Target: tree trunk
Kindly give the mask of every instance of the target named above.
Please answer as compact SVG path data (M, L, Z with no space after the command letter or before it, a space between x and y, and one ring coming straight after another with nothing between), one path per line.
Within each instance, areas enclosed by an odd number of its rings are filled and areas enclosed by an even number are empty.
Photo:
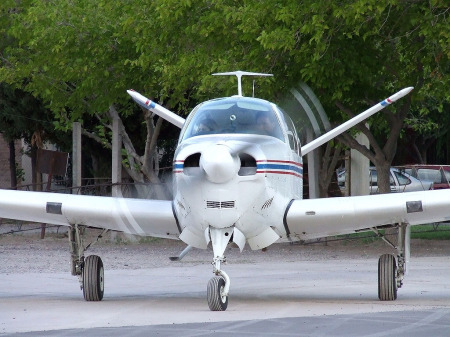
M17 190L17 175L16 160L15 147L15 143L12 139L9 143L9 161L10 171L11 185L11 189Z
M391 192L390 183L390 163L386 163L386 165L378 166L377 165L377 170L378 188L377 193L383 194L385 193L389 193Z
M154 115L148 110L143 111L143 115L147 130L147 134L144 153L143 155L138 154L129 136L115 107L111 105L107 114L109 120L111 121L116 117L119 121L119 127L122 137L122 142L126 155L126 159L127 163L122 166L135 183L135 188L140 198L152 198L166 200L171 199L171 193L161 182L158 175L159 162L158 150L156 144L160 131L163 120L159 118L155 125L154 119ZM110 143L105 143L105 139L101 138L95 134L83 129L83 134L111 149L112 147ZM112 126L102 121L104 126L112 130ZM99 121L102 118L98 117Z
M325 152L323 153L321 166L319 174L319 193L320 197L340 196L341 194L337 183L331 191L329 187L335 174L336 166L340 156L341 152L341 148L332 145L332 143L328 142L325 149Z

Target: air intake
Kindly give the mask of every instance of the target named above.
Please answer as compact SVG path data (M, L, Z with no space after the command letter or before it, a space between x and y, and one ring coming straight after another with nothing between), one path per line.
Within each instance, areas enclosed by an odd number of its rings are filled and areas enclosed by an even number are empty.
M207 204L207 208L226 209L234 208L235 206L235 201L207 201L206 204Z

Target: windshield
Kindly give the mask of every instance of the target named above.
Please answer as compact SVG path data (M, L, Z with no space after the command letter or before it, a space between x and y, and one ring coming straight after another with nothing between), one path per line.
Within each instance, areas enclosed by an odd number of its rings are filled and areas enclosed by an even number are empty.
M189 121L183 136L183 140L195 136L214 134L234 133L257 134L275 137L284 141L283 133L277 116L271 104L265 101L251 98L235 97L207 101L198 107Z

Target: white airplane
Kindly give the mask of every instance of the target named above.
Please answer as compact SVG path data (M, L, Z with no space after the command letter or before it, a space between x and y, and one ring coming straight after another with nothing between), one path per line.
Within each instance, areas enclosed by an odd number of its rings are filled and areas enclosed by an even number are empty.
M227 245L233 242L242 250L247 242L252 249L262 249L278 242L289 242L373 230L381 236L380 229L398 226L398 236L397 255L385 254L380 257L378 267L378 294L380 300L396 300L397 290L402 284L409 255L410 225L448 220L450 216L450 190L444 190L364 196L302 200L303 176L302 156L386 106L409 93L413 88L405 88L359 115L302 147L292 121L277 105L269 101L243 96L241 80L243 75L266 76L272 75L237 71L218 75L236 75L238 79L238 95L204 102L195 107L186 120L132 90L127 91L138 104L181 128L180 136L173 163L174 196L172 201L148 200L5 190L0 190L0 217L69 226L70 249L72 258L72 274L78 276L86 301L101 301L104 293L104 273L102 260L97 255L83 256L88 247L83 244L81 232L87 226L146 236L180 239L188 245L177 259L181 259L191 247L206 249L210 243L213 251L213 277L207 285L207 302L212 311L222 311L227 309L231 279L221 267Z

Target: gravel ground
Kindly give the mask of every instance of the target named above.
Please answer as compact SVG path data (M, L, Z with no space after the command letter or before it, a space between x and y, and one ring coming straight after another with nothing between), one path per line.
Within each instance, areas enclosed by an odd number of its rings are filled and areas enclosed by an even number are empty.
M4 233L17 230L19 226L0 225L0 273L51 272L70 272L69 245L65 227L60 227L57 233L55 228L48 228L45 239L40 239L40 230L33 230L11 234ZM212 260L212 249L202 250L194 249L180 262L171 262L168 257L176 256L186 247L182 241L150 238L138 238L130 241L130 238L118 233L108 234L89 249L85 255L95 254L101 256L107 270L128 269L155 268L163 266L186 266L186 264L204 264L208 267ZM264 261L271 262L279 260L290 261L361 259L377 259L381 253L390 253L394 251L382 241L369 242L359 239L322 242L306 245L285 243L272 245L265 251L252 251L246 246L242 254L237 247L227 248L226 255L229 264L250 264ZM450 256L450 241L411 240L411 257L420 256ZM98 235L101 231L90 229L85 237L87 243ZM36 225L23 225L20 229L36 228Z

